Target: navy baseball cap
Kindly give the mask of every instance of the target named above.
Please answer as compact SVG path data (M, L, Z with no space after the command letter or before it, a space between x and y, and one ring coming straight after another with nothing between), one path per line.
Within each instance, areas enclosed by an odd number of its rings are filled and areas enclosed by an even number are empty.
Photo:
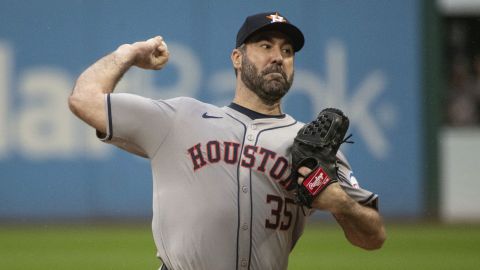
M268 12L251 15L247 17L245 21L239 30L237 34L236 41L236 48L240 47L246 40L254 34L262 31L271 30L276 30L283 33L288 36L292 43L295 52L299 51L303 47L304 43L304 36L302 32L297 27L292 24L283 16L277 12Z

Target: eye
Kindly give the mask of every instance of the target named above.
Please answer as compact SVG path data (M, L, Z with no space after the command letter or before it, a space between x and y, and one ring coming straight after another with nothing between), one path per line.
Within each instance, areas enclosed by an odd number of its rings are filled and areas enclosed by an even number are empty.
M293 55L293 48L289 47L286 47L282 49L282 52L286 55L291 56L289 55Z
M267 43L264 43L260 44L260 47L266 49L270 49L271 47L271 45Z

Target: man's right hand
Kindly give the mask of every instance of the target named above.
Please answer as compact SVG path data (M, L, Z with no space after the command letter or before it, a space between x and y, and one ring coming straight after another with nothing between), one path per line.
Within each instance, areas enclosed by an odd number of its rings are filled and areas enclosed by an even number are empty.
M126 62L130 62L132 66L133 65L144 69L159 70L163 68L167 64L169 57L169 53L168 48L166 44L161 36L157 36L152 38L145 41L136 42L132 44L126 44L122 45L117 49L116 53L118 57Z
M132 66L136 66L145 69L159 70L165 66L168 61L169 53L167 46L162 37L158 36L147 40L135 43L122 45L112 53L100 59L89 67L80 75L75 84L72 94L69 98L69 106L74 114L101 133L106 133L107 129L106 124L105 94L112 93L115 87L124 74Z

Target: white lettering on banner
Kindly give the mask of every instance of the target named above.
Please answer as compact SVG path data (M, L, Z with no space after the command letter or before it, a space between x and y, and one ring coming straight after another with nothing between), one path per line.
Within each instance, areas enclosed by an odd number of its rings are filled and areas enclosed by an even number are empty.
M377 70L369 73L357 88L353 89L352 93L348 99L347 94L347 57L345 49L342 43L338 41L331 41L327 43L326 60L326 81L324 81L315 74L307 70L300 70L295 73L295 81L292 87L297 91L304 91L309 95L315 108L338 107L342 108L349 117L351 121L351 127L358 129L370 152L378 159L385 159L390 153L390 145L384 131L380 125L383 124L389 127L393 127L395 119L396 111L394 107L387 103L383 103L377 106L389 114L388 123L380 122L385 118L377 119L374 118L376 114L372 102L384 91L387 79L383 72Z
M13 69L12 61L11 59L12 51L9 45L5 43L0 42L0 159L5 157L7 154L9 142L8 141L9 138L8 133L8 117L9 103L10 99L9 96L11 73Z
M14 76L14 52L8 44L0 41L0 160L17 151L27 158L38 159L63 158L75 158L82 156L98 159L105 159L111 156L113 148L100 142L95 138L93 129L80 121L69 112L66 100L74 83L73 77L62 68L45 66L28 67L21 71L18 76ZM385 74L378 70L371 71L347 96L348 83L347 78L347 54L343 44L335 40L327 43L326 56L326 74L325 79L309 70L297 69L292 91L304 93L311 100L313 108L338 107L344 109L351 119L352 126L357 129L372 155L379 159L384 159L389 155L391 147L385 134L385 128L393 128L396 123L396 109L390 103L377 101L378 97L383 93L387 82ZM202 66L193 49L178 43L170 42L169 47L171 54L169 67L176 71L176 83L165 86L155 84L155 71L147 71L134 68L127 73L117 88L117 92L130 92L154 98L169 98L179 96L197 97L201 86L211 92L210 102L222 106L230 102L235 84L234 74L232 68L218 69L206 80L202 82ZM18 91L13 90L11 85L18 85ZM20 105L11 106L13 100ZM18 78L18 82L13 82L14 77ZM388 113L377 116L381 112Z
M212 91L213 95L216 99L211 102L219 106L223 106L230 103L232 99L232 90L235 84L235 75L232 69L225 69L217 72L211 77L207 84L207 88Z
M347 88L347 60L346 51L342 43L338 41L330 41L327 48L328 82L327 89L330 94L329 97L330 104L325 104L328 106L339 106L346 109L346 114L350 117L351 121L360 132L362 136L373 155L379 158L386 158L390 150L390 146L384 133L374 117L375 113L371 111L374 109L372 102L384 91L386 83L386 77L381 71L377 70L369 73L356 89L352 91L353 94L349 100L346 96ZM384 107L388 105L383 104Z
M19 88L23 102L19 112L17 121L19 133L17 137L19 140L19 146L25 156L34 159L43 159L53 155L57 157L67 157L73 154L74 143L73 123L67 113L67 100L72 80L63 70L48 68L50 67L36 67L38 68L28 70L22 77Z
M76 158L83 155L90 158L105 159L111 155L112 147L100 142L95 136L95 131L75 117L68 109L67 100L74 83L73 77L63 69L49 66L39 66L25 69L18 77L18 91L12 90L13 66L13 57L14 53L10 46L0 40L0 160L6 158L14 152L18 152L28 159ZM134 68L127 74L117 87L118 92L130 92L154 98L170 98L176 96L195 96L200 86L202 69L198 59L190 48L177 43L170 43L169 48L172 56L168 66L175 68L179 77L174 85L167 87L154 85L154 73ZM11 102L10 93L19 93L17 107L8 106Z

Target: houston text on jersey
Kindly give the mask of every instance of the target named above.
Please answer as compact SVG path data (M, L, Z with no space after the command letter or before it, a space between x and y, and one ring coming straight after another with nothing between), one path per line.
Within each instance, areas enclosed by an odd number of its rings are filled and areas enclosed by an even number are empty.
M213 140L204 144L198 143L187 150L189 154L193 165L193 170L196 171L209 164L214 164L219 162L223 162L227 164L235 164L240 161L240 165L247 168L251 168L264 173L268 173L269 176L276 180L283 179L288 171L289 165L288 159L268 149L262 147L251 145L245 145L241 154L241 160L239 160L240 154L240 143L227 141L221 142Z

